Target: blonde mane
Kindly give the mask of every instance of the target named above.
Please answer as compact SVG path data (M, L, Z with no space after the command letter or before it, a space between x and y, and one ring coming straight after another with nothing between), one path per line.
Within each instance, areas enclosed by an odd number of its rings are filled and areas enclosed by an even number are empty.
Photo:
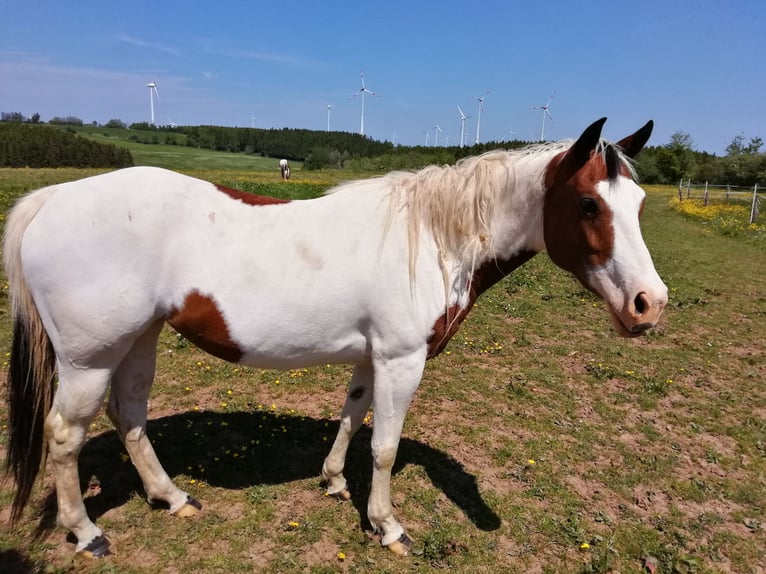
M506 193L512 193L523 167L529 170L524 174L532 184L542 186L542 178L549 159L570 146L571 142L560 143L535 145L516 151L497 150L459 160L455 165L427 167L415 173L396 172L383 177L390 182L392 190L388 218L389 222L401 210L406 209L409 245L409 263L410 275L412 279L418 255L418 244L424 228L435 240L442 268L447 258L466 263L471 273L491 249L493 238L490 225L501 196Z
M543 178L550 159L573 146L574 140L563 140L558 142L533 144L518 150L495 150L462 159L453 165L429 166L415 172L396 171L382 176L377 180L390 188L388 210L385 220L385 231L389 230L395 218L405 211L409 248L409 277L414 280L419 242L424 230L432 236L437 248L442 272L446 273L445 264L448 259L462 263L470 275L483 261L494 245L491 224L502 194L513 194L518 185L543 192ZM594 153L606 162L615 160L626 167L635 179L635 172L631 160L614 144L601 140ZM327 192L331 194L360 182L349 182Z
M404 208L407 212L410 276L413 278L420 237L424 228L430 233L436 244L442 266L447 257L467 264L469 273L473 272L491 250L493 243L491 224L502 194L512 193L521 185L543 192L544 174L550 160L573 145L574 140L534 144L518 150L496 150L459 160L455 165L430 166L416 172L394 172L383 177L390 182L392 189L388 221ZM635 179L635 172L632 161L616 146L602 139L594 152L605 162L613 161L609 156L626 167Z

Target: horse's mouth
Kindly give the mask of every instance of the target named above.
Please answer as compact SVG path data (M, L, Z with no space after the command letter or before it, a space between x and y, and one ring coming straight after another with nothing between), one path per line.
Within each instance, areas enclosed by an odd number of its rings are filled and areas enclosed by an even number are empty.
M634 338L642 336L649 330L655 326L655 324L650 322L636 323L629 327L625 324L620 316L611 306L607 305L615 329L620 336L627 338Z

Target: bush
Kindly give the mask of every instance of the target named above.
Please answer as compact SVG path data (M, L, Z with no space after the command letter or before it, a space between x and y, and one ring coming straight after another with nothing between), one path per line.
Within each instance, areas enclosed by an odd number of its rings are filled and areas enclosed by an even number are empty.
M82 138L66 130L28 124L9 123L0 125L0 167L30 167L34 168L51 167L112 167L116 168L132 166L134 162L129 151L110 144L103 144Z

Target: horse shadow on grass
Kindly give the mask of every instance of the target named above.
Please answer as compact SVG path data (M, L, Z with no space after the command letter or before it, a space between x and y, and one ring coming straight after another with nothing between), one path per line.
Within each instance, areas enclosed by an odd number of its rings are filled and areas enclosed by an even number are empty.
M273 485L314 477L318 479L322 464L338 430L338 422L264 410L225 412L186 412L148 421L147 432L166 471L183 488L177 476L183 475L217 487L239 489L262 485ZM475 477L448 454L415 440L402 437L393 471L394 475L410 464L422 466L435 488L440 489L481 530L490 531L499 528L500 519L482 498ZM109 510L125 504L135 491L144 495L142 484L114 430L89 439L78 458L82 492L87 490L92 477L97 477L100 488L100 495L86 498L86 507L91 518L95 520ZM350 445L344 473L352 494L352 502L359 513L361 528L370 528L366 516L366 505L370 490L372 467L370 449L371 428L362 427ZM39 535L54 527L56 510L55 493L51 492L44 503L38 530Z

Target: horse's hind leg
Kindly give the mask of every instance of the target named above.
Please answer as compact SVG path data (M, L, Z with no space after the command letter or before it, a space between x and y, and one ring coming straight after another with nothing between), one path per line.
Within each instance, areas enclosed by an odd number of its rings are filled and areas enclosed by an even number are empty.
M201 510L201 504L174 485L160 463L146 434L147 402L154 376L156 363L156 348L158 337L163 325L163 321L158 321L147 329L136 341L116 370L113 376L107 412L127 450L141 478L149 501L165 501L169 506L170 512L178 516L189 516Z
M59 360L59 386L45 424L50 456L55 478L58 507L58 522L73 533L78 541L75 552L85 555L97 557L109 554L109 543L101 531L89 518L82 500L77 462L78 456L85 441L88 426L103 403L111 374L108 369L79 369Z
M324 462L322 470L322 476L327 482L327 494L346 500L351 497L343 472L347 453L351 439L360 427L367 412L373 396L372 388L373 374L371 365L357 364L354 369L345 404L342 410L339 430L331 450Z

